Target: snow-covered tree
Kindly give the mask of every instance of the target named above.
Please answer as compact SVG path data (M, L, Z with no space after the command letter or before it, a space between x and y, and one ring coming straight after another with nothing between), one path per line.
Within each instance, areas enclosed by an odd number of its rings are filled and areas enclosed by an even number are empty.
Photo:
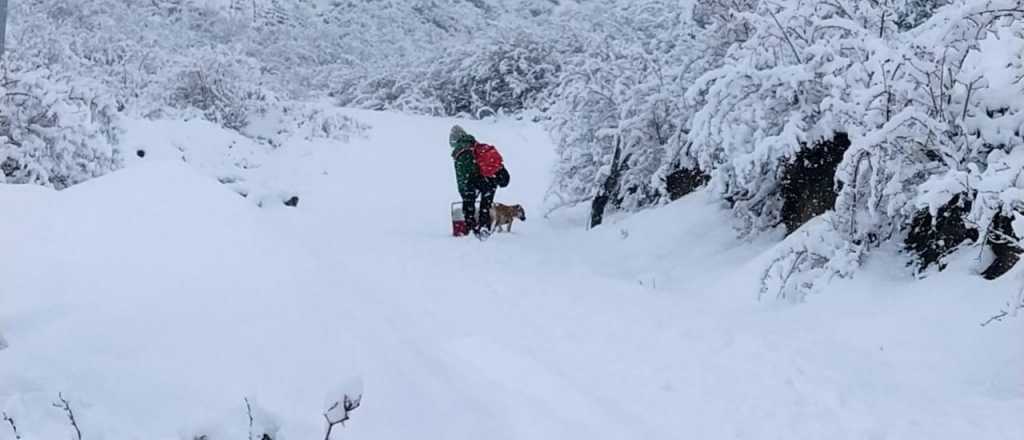
M650 0L600 8L600 19L580 19L593 25L576 29L576 40L583 42L580 48L566 56L562 79L554 94L554 104L549 113L552 129L559 146L560 158L555 182L549 194L550 208L587 201L592 202L592 224L599 224L606 208L634 211L669 199L666 184L670 173L693 165L681 152L686 142L686 124L694 108L682 99L686 84L702 74L718 59L697 36L703 31L696 26L683 2Z

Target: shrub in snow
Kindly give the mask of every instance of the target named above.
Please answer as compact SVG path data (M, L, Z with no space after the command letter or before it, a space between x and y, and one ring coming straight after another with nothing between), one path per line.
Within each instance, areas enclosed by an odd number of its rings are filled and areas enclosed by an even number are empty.
M423 80L427 75L422 69L412 69L405 71L368 72L362 75L341 79L332 94L343 105L374 110L390 110L440 116L444 115L445 111L437 96L430 93Z
M447 47L421 63L400 68L372 70L355 77L344 79L336 85L334 94L343 104L373 109L385 109L407 111L442 116L459 116L479 118L502 114L515 114L526 110L547 108L551 89L556 82L560 69L558 40L531 37L532 33L492 30L478 35L473 42Z
M577 41L564 56L561 81L555 89L549 125L557 144L559 155L554 182L548 194L549 209L590 201L593 223L600 219L604 208L633 211L670 201L679 196L688 170L703 175L710 169L700 167L692 152L692 116L700 107L703 94L695 92L692 100L684 99L686 88L706 72L720 65L729 46L746 37L740 30L746 27L728 20L736 15L734 9L751 2L699 2L694 13L707 19L697 20L670 2L647 0L585 10L573 16L577 21L585 24L573 29L570 41Z
M850 243L835 226L835 215L830 213L819 217L806 224L788 237L774 249L774 255L762 275L759 298L763 299L773 296L777 299L792 302L802 302L810 295L818 292L834 279L850 277L860 265L867 249L865 245Z
M967 198L971 208L963 221L980 230L989 230L997 215L1008 215L1019 206L1018 183L1011 154L1021 142L1021 121L1012 96L1021 96L1021 30L1024 7L1012 0L967 1L946 2L865 2L811 3L792 1L759 3L755 14L739 14L752 31L751 37L734 45L728 55L729 63L706 74L687 93L701 108L692 118L688 152L711 175L713 192L731 203L745 233L774 227L782 216L796 220L786 222L790 229L827 207L820 206L801 215L787 207L800 205L795 192L786 203L787 166L799 165L804 150L835 132L849 133L850 143L837 166L832 230L805 232L834 234L862 252L913 230L914 240L929 239L924 227L912 227L923 208L933 217L958 194ZM930 257L956 242L918 248ZM811 272L817 271L817 261L836 260L806 257L799 260ZM777 261L772 267L800 267L795 257ZM910 14L923 23L909 32Z
M548 127L556 141L558 157L554 181L547 196L548 210L591 201L591 225L600 224L606 209L638 210L670 199L666 185L670 174L682 168L694 169L688 159L679 155L686 139L679 121L686 111L677 95L681 95L680 83L686 81L694 71L688 67L677 67L667 62L668 53L685 52L692 48L693 38L678 35L683 20L670 13L663 24L656 19L666 11L645 3L604 14L612 21L606 25L636 29L636 35L628 32L608 38L586 38L590 29L579 29L581 44L563 60L562 80L555 89ZM667 34L648 40L646 33L658 34L655 29L664 30ZM652 47L645 48L643 41L652 41ZM679 40L668 43L677 35ZM689 52L695 58L698 52Z
M288 139L299 138L307 140L324 139L347 142L353 137L364 137L370 126L354 118L344 114L335 106L284 101L268 98L257 112L249 114L248 123L239 133L251 138L266 142L275 147L283 145Z
M889 54L886 37L894 32L892 23L885 21L886 3L854 2L843 7L824 2L811 4L788 2L761 2L752 14L741 14L751 32L749 39L734 45L727 56L728 62L702 76L688 91L688 97L703 104L693 117L690 141L693 146L690 151L700 166L712 174L712 190L721 197L732 202L733 210L741 221L741 233L751 233L772 228L779 224L784 203L780 186L784 167L798 158L802 150L811 148L832 138L834 133L848 133L853 139L861 134L860 126L875 119L865 120L863 113L870 103L859 103L855 98L864 86L862 78L878 78L870 70L870 61L875 54ZM827 143L832 148L842 148L838 143Z
M121 156L117 146L118 136L116 104L111 100L106 90L91 83L72 79L45 69L20 70L8 67L3 73L3 84L0 88L0 168L7 183L32 183L60 189L106 173L121 166Z
M208 53L202 55L194 64L179 71L176 76L176 83L168 99L170 106L182 109L194 109L200 111L205 119L218 123L227 128L237 130L241 129L249 123L250 113L261 111L267 100L266 94L257 87L246 84L247 71L259 70L259 67L239 58L235 59L220 53Z
M319 138L348 142L352 137L362 137L369 130L370 126L356 119L339 113L321 109L312 109L296 122L297 128L307 130L305 136L308 140Z
M1024 77L1024 6L1012 0L990 0L982 2L955 1L951 6L939 10L933 19L922 25L926 30L919 39L924 44L944 48L940 53L929 53L924 59L925 86L934 97L924 108L945 124L945 130L935 136L935 146L925 151L938 170L927 175L914 204L929 207L933 211L956 195L965 192L970 198L970 210L964 220L979 231L981 240L992 247L998 259L985 273L986 278L994 278L1006 272L1017 259L1018 247L1005 242L1023 231L1013 231L1012 218L1024 208L1024 182L1019 171L1024 165L1023 138L1024 114L1020 98L1024 91L1020 78Z
M547 109L546 100L560 70L559 57L552 42L544 38L535 38L521 32L510 31L506 34L500 32L496 35L518 35L514 37L497 37L478 46L461 46L451 49L436 61L430 72L430 93L436 97L446 115L464 115L480 117L501 113L515 113L528 109Z

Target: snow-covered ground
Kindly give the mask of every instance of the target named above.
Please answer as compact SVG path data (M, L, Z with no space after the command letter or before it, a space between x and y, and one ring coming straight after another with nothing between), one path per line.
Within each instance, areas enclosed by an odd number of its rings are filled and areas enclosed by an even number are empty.
M373 127L346 143L327 139L298 140L234 162L252 165L242 181L222 186L226 168L203 156L241 139L202 123L138 123L125 142L147 150L126 169L58 193L36 187L0 186L0 281L0 330L10 347L0 351L0 409L14 419L24 439L73 438L65 413L52 405L60 394L70 403L84 439L250 439L246 398L253 409L253 431L285 440L323 438L325 406L342 394L363 392L362 404L333 439L1023 439L1024 431L1024 317L981 328L1018 287L1014 277L992 283L971 275L973 255L963 255L945 272L914 282L895 252L876 253L865 270L799 305L757 301L757 282L776 237L737 241L726 214L699 192L662 209L645 212L592 231L582 230L583 212L564 212L544 220L539 211L553 151L541 128L521 121L462 122L479 138L502 148L513 182L497 199L526 205L528 221L486 242L450 238L449 205L456 197L446 135L453 120L353 111L347 113ZM294 210L279 203L293 194L301 198ZM236 192L259 193L261 207ZM0 424L0 439L15 438L5 424Z

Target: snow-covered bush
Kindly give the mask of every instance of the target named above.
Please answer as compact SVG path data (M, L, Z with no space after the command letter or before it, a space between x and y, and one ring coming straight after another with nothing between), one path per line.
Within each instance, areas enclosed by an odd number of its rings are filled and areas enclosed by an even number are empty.
M176 83L168 98L168 104L179 109L192 109L200 111L205 119L218 123L227 128L238 130L248 125L250 113L263 111L268 98L259 88L246 83L247 72L260 69L244 59L232 59L218 53L208 53L201 56L194 64L183 69L176 74Z
M589 48L579 56L565 62L565 77L555 91L556 102L552 109L549 127L557 142L557 152L560 158L556 167L555 180L548 195L549 201L555 207L593 200L592 225L600 224L605 206L610 200L616 206L621 196L619 189L624 161L629 159L624 151L631 148L637 141L624 126L622 107L640 78L635 67L643 61L641 53L614 42L604 42Z
M1000 237L1020 237L1008 220L1023 210L1020 147L1024 140L1024 80L1024 5L1016 0L765 1L761 0L696 2L690 15L674 20L667 2L652 0L626 4L606 1L598 18L583 11L573 16L586 24L572 29L584 44L563 60L563 70L549 117L560 155L549 199L550 207L589 202L595 215L605 207L632 210L676 197L667 188L670 176L677 187L682 177L710 175L711 193L732 207L741 234L756 234L783 224L810 240L836 244L837 251L807 252L798 260L790 244L771 270L816 273L840 260L844 275L872 249L891 241L905 241L922 266L938 262L965 240L984 242L997 251L1000 273L1013 264L1019 249L999 243ZM830 227L800 228L803 223L824 214ZM661 125L671 134L665 139L649 128ZM827 158L827 166L814 165L816 159Z
M397 71L371 72L343 79L335 85L336 89L331 94L342 104L372 110L389 110L439 116L444 115L444 109L437 97L429 94L422 80L427 75L419 70L401 72Z
M283 144L286 140L297 137L308 140L317 139L326 139L346 142L355 137L363 137L370 127L357 119L341 113L338 109L326 104L295 102L275 102L271 109L254 114L250 125L241 130L242 134L254 139L266 142L275 147Z
M865 111L854 98L864 85L857 81L861 75L873 76L865 67L875 52L886 52L884 35L895 32L892 22L880 21L886 14L884 3L850 2L844 8L842 4L791 2L762 2L753 13L744 16L753 32L749 39L734 46L723 66L711 71L695 82L688 92L690 98L705 103L692 119L691 152L701 168L712 173L712 189L722 198L730 201L745 233L754 233L779 225L783 202L779 184L785 164L795 159L801 150L814 147L838 133L848 133L855 139L861 134L856 127Z
M529 110L545 110L549 105L552 90L561 69L561 55L565 42L543 38L539 35L495 29L478 36L474 43L448 46L419 64L387 69L372 69L360 74L343 79L335 86L334 94L342 103L365 108L407 111L442 116L486 117L498 114L514 114Z
M61 189L118 168L122 164L118 148L117 107L106 90L89 82L74 80L46 69L29 70L4 70L0 92L0 167L7 183L32 183Z
M461 46L451 49L435 62L430 73L429 92L436 96L446 115L486 116L497 113L517 113L527 109L546 110L548 96L560 70L559 57L553 42L520 33L498 32L499 37L478 46ZM517 35L514 37L506 37L502 35Z
M553 92L553 103L549 113L549 126L558 144L559 159L555 179L548 196L549 209L592 200L592 225L599 224L606 207L633 211L671 200L668 183L672 174L686 169L698 176L703 174L683 151L688 141L687 120L696 107L682 100L684 87L720 59L701 37L704 31L695 27L687 11L678 9L672 2L652 0L627 4L610 11L600 10L596 17L584 13L580 21L593 23L575 30L575 39L583 43L565 56L561 80Z
M809 295L820 292L833 279L850 277L861 264L867 249L863 244L851 243L834 225L835 214L831 213L816 218L791 235L773 250L774 256L762 275L759 298L764 299L773 294L776 299L794 302L803 302Z

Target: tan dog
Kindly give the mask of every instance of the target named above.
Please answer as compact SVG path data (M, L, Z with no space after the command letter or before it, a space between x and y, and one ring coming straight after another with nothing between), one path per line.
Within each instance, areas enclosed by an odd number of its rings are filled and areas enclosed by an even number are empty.
M506 226L506 232L511 232L511 227L514 220L518 218L521 222L526 220L525 211L521 205L511 205L495 204L491 212L492 226L498 232L500 232L502 226Z

